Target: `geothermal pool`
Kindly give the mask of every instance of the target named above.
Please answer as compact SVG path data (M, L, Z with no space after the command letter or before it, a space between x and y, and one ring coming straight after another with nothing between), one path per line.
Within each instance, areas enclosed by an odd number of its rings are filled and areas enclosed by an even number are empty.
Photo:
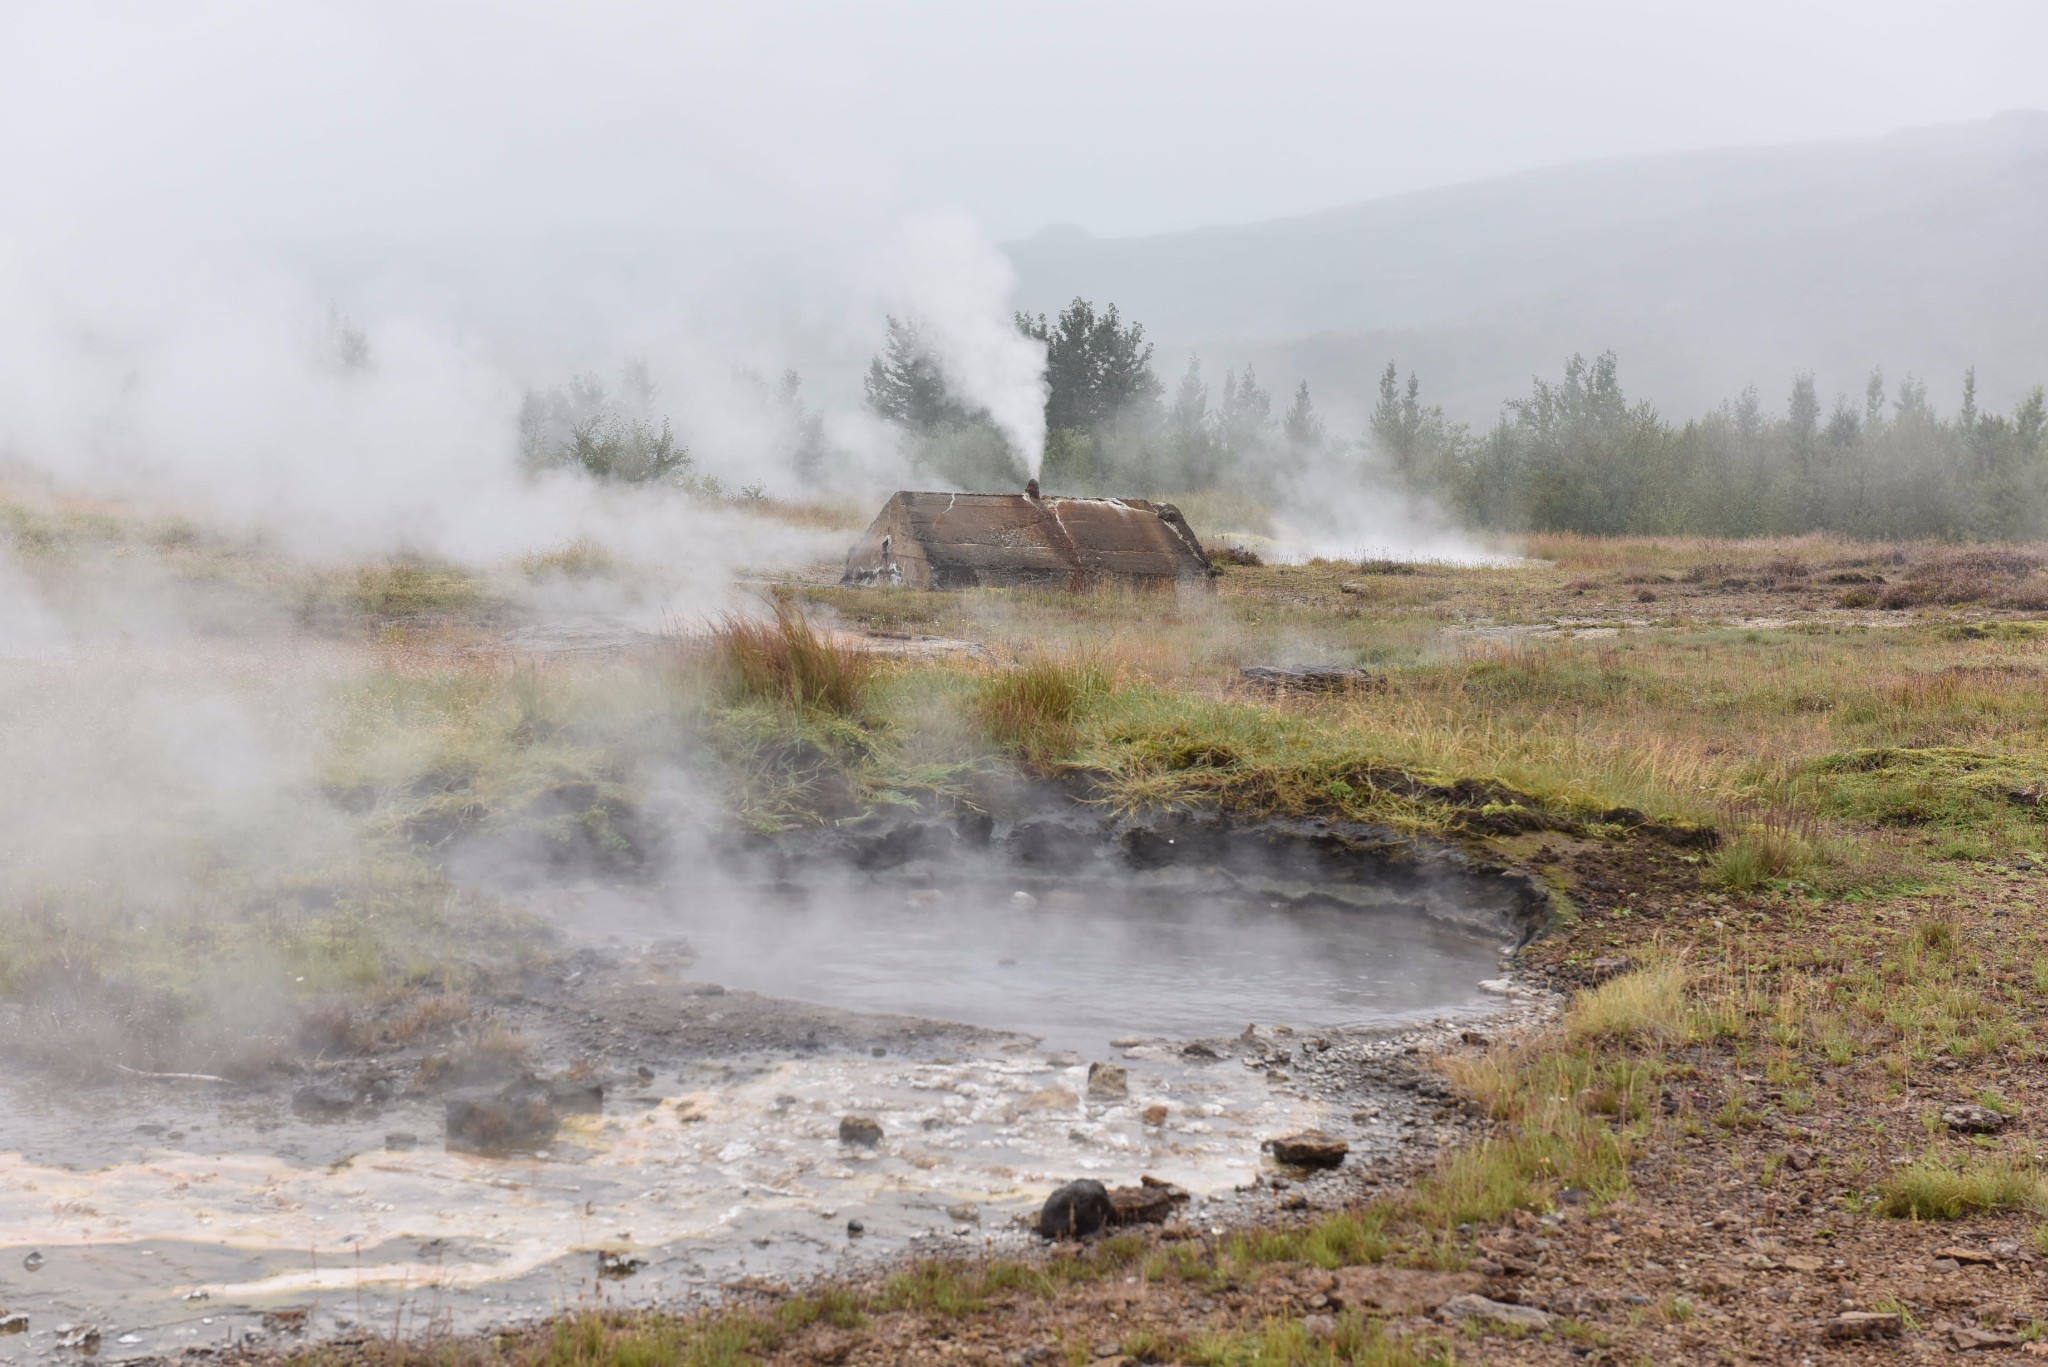
M440 1102L420 1097L327 1123L294 1115L289 1090L141 1081L75 1090L15 1079L0 1084L0 1311L28 1314L29 1332L0 1338L0 1362L49 1360L65 1327L96 1326L103 1357L367 1330L415 1335L520 1322L584 1304L690 1304L739 1277L801 1278L912 1250L976 1251L1031 1243L1016 1221L1058 1183L1083 1175L1123 1184L1150 1173L1194 1192L1193 1219L1265 1171L1260 1141L1315 1124L1346 1135L1363 1167L1421 1130L1402 1104L1308 1085L1309 1049L1398 1052L1400 1032L1502 1009L1480 982L1497 976L1503 940L1399 909L1287 903L1227 885L1213 894L1052 886L862 887L850 878L839 888L725 893L667 889L623 907L616 896L553 896L548 908L646 1002L687 1002L701 1024L779 1009L754 997L961 1021L983 1029L800 1049L694 1047L614 1072L602 1115L570 1118L546 1151L500 1159L443 1151ZM606 1031L604 1002L567 997L546 1007L585 1033ZM1101 1060L1128 1070L1127 1097L1089 1098L1086 1068ZM874 1150L840 1143L837 1122L849 1112L876 1118L885 1136ZM571 1042L528 1020L555 1068L570 1063ZM640 1260L632 1276L600 1279L600 1250ZM695 955L674 975L676 938Z

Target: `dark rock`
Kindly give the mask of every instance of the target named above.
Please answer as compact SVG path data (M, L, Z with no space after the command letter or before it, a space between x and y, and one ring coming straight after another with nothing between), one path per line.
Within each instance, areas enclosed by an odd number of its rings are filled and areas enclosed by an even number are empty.
M1241 669L1240 675L1249 685L1275 692L1298 691L1329 693L1356 691L1371 686L1374 676L1365 670L1351 667L1302 665L1298 666L1249 666Z
M1312 1130L1272 1140L1270 1146L1276 1160L1287 1165L1314 1168L1334 1168L1341 1165L1348 1153L1348 1142L1320 1131Z
M385 1149L393 1151L407 1151L416 1148L418 1144L418 1137L410 1132L388 1132L384 1138Z
M451 1150L490 1154L543 1147L558 1133L559 1117L544 1091L516 1083L496 1092L462 1094L445 1099L446 1145Z
M29 1317L24 1313L18 1313L0 1314L0 1336L4 1336L25 1333L30 1327Z
M1110 1188L1107 1192L1111 1207L1113 1224L1121 1225L1144 1223L1163 1223L1176 1206L1191 1199L1186 1191L1172 1184L1148 1176L1142 1178L1139 1185Z
M1068 1239L1089 1237L1099 1232L1114 1219L1114 1210L1109 1193L1101 1182L1090 1179L1083 1179L1063 1185L1048 1197L1041 1210L1038 1221L1038 1234L1049 1239Z
M331 1078L299 1087L293 1092L292 1109L296 1115L309 1120L332 1120L342 1118L353 1112L363 1098L356 1084L347 1080Z
M856 1217L847 1222L847 1233L850 1238L862 1237L865 1232L865 1223Z
M604 1087L602 1083L558 1079L547 1083L547 1097L558 1115L601 1115L603 1111Z
M645 1266L645 1260L624 1251L600 1250L597 1254L598 1278L616 1280L631 1277Z
M878 1122L869 1117L849 1115L841 1119L837 1135L841 1142L872 1148L878 1146L883 1137L883 1131Z

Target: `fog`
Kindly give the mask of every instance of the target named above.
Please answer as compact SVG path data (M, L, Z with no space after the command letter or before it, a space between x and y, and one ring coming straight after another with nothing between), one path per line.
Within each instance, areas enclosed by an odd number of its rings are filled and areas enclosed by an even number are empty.
M890 436L863 413L857 379L890 309L920 316L953 390L986 410L1033 470L1041 446L1032 350L1007 328L1019 282L993 242L1064 222L1106 234L1252 220L1556 162L1711 145L1867 134L2029 102L2044 16L2024 3L1962 5L1931 26L1914 6L1824 3L1660 11L1580 0L1540 19L1504 3L1408 8L1290 4L1245 23L1230 7L904 4L714 7L257 4L7 6L0 62L0 454L73 479L195 497L243 522L282 521L313 543L490 554L588 533L588 497L496 474L521 390L644 360L701 467L731 484L817 485L778 462L728 375L797 368L833 442L826 482L862 500L903 476ZM378 363L367 383L322 375L299 340L333 304L368 332Z

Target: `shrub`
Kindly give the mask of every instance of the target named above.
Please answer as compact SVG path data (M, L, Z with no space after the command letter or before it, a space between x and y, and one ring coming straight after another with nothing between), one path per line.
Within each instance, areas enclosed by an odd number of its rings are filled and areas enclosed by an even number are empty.
M725 669L729 690L743 698L772 701L799 708L814 708L846 717L857 714L881 669L881 662L870 652L817 635L798 606L785 598L773 603L773 619L768 621L731 615L723 620L715 632L716 651Z

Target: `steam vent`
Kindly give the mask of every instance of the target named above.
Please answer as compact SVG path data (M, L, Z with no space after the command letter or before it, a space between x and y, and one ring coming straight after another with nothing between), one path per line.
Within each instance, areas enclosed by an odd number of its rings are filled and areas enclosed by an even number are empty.
M890 499L848 558L842 583L852 585L897 584L926 589L1031 586L1073 588L1114 581L1161 586L1182 582L1204 582L1215 573L1194 533L1175 506L1138 499L1039 497L1034 483L1026 494L983 494L901 491Z

